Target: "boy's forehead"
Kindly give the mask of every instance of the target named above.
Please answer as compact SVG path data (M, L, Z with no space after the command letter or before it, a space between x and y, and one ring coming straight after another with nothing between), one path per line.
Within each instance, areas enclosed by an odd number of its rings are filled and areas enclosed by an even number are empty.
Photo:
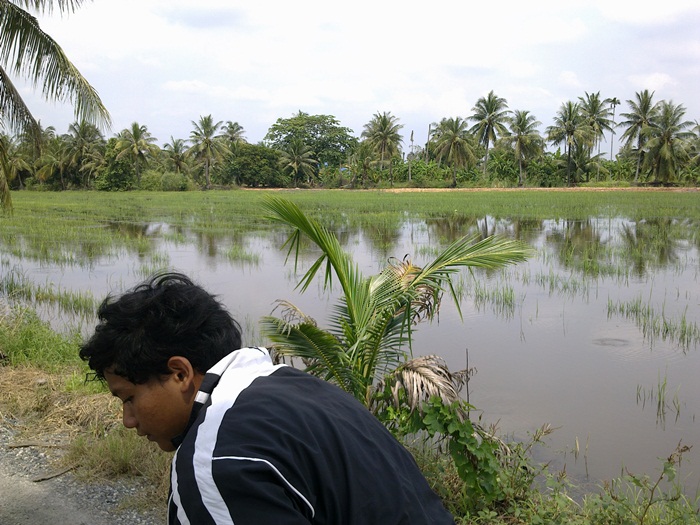
M104 377L106 382L109 389L113 395L118 395L122 391L135 386L134 384L126 378L122 376L115 374L113 370L107 368L104 372Z

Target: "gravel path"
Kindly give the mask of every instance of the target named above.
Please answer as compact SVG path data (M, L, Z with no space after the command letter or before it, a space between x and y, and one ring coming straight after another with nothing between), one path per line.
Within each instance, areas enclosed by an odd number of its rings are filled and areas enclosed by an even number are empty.
M33 447L9 448L15 441L14 432L0 420L0 524L5 525L144 525L161 524L165 522L164 514L165 502L154 504L154 510L148 513L119 509L120 503L127 497L136 494L139 489L138 481L118 480L114 482L105 482L86 484L79 481L69 472L44 481L32 481L58 470L51 462L53 455L59 453L57 449L32 446Z

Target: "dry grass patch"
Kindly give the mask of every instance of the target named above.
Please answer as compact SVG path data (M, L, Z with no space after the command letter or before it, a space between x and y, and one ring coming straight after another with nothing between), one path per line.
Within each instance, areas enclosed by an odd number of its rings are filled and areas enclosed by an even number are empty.
M162 452L153 444L137 436L134 431L125 429L121 422L121 406L119 400L110 395L99 383L85 383L78 370L69 370L59 375L28 367L0 367L0 425L10 426L16 433L12 446L31 446L51 450L50 459L58 470L71 468L79 479L85 482L109 480L124 476L138 479L139 492L122 505L151 510L155 501L166 501L169 481L168 474L171 456Z
M51 374L34 368L16 367L0 367L0 411L6 420L11 420L22 435L28 435L35 439L60 433L64 435L87 431L106 431L120 423L120 408L117 400L104 393L87 393L69 390L75 375L67 375Z

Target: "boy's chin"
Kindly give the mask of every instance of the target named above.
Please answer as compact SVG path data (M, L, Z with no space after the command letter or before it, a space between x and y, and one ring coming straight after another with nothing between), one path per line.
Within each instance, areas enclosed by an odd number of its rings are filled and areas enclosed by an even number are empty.
M158 440L160 441L156 441L157 446L162 450L166 452L172 452L176 450L176 448L174 444L170 441L162 441Z

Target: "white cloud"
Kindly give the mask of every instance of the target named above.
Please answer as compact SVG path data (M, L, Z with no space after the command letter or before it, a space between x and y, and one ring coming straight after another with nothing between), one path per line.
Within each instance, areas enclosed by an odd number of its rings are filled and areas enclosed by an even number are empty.
M594 0L593 2L605 18L618 22L635 25L654 25L667 24L677 21L684 15L691 12L697 13L700 7L698 0L665 0L661 2L646 0L638 0L632 3L616 0Z
M530 61L524 60L522 61L514 61L507 64L506 69L507 73L512 77L523 78L533 78L541 68L537 65Z
M656 72L643 75L630 75L629 80L636 90L640 90L647 89L660 92L665 88L676 85L677 83L671 76L665 73Z
M570 71L562 71L559 75L559 80L562 85L569 87L581 88L582 84L578 77L577 73Z

